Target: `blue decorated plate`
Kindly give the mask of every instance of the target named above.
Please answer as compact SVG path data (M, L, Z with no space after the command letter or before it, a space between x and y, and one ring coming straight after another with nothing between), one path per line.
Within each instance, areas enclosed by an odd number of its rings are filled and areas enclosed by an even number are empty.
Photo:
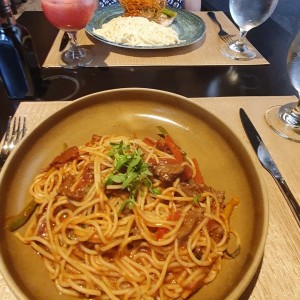
M123 10L119 4L111 5L104 8L98 8L89 24L85 28L86 32L95 38L105 43L116 46L125 48L138 49L158 49L175 48L190 45L200 40L204 36L205 32L205 24L203 20L198 16L194 14L184 10L178 9L172 7L171 9L177 12L177 16L173 22L171 26L178 34L178 36L181 42L177 44L161 46L131 46L113 42L103 38L94 34L93 29L97 29L102 27L102 25L108 22L112 19L117 17L123 14Z

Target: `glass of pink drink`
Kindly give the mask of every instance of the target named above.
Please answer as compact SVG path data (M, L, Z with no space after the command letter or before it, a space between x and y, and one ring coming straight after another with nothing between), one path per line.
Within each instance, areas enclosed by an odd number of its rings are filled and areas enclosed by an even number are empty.
M77 31L84 28L90 21L98 4L98 0L41 0L42 8L45 15L49 22L59 29L66 31L70 39L69 48L61 54L62 67L75 68L88 65L93 61L93 55L91 51L79 46L77 40Z

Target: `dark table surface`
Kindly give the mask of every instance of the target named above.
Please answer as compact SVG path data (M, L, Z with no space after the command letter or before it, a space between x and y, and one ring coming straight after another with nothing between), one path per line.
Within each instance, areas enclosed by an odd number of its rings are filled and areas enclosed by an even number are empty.
M127 87L140 87L164 90L188 97L250 96L292 95L296 93L289 81L286 69L286 59L288 48L293 37L284 29L271 19L270 19L258 27L251 30L247 36L250 41L270 63L269 65L249 66L194 66L180 67L176 66L168 67L122 67L82 68L75 70L68 70L60 68L53 68L43 69L42 73L45 78L54 75L67 75L75 78L79 85L79 89L70 100L92 93L105 90ZM40 62L43 63L58 32L45 18L42 12L26 11L19 17L18 22L26 27L31 32ZM4 133L8 116L13 114L19 105L19 101L8 99L0 81L0 139ZM40 99L35 101L48 101L59 100L74 89L73 81L55 80L54 86L50 86L49 91Z
M269 65L249 66L211 66L179 67L117 67L95 68L83 68L76 70L67 70L59 68L42 69L44 78L54 75L67 75L76 79L79 84L79 88L72 100L94 92L125 87L139 87L165 90L188 97L259 96L253 101L261 101L260 96L296 95L296 90L291 86L286 69L286 59L289 46L293 38L287 31L271 19L249 32L248 39L270 63ZM33 37L40 62L42 65L58 32L45 18L42 12L24 12L17 21L28 28ZM9 115L13 115L21 101L9 100L0 81L0 139L3 135ZM68 87L63 80L56 82L57 86L43 98L35 101L51 101L61 99L65 93L73 90L73 85ZM244 293L241 299L248 299L257 279L256 275L252 282ZM207 9L214 9L214 7L207 7Z

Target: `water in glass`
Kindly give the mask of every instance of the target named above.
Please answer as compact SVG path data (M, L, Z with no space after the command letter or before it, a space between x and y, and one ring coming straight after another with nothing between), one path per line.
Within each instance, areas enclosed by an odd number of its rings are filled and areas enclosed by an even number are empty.
M253 59L256 55L256 51L245 44L245 40L247 32L251 29L258 26L267 20L273 12L277 6L278 0L229 0L229 6L231 15L235 23L239 26L240 32L240 36L238 40L231 43L222 47L222 53L226 56L232 59L241 60L246 60Z

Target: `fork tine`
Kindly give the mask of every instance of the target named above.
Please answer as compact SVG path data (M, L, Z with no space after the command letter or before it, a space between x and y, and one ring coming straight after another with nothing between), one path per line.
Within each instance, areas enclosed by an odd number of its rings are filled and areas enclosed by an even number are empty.
M19 118L14 118L13 128L10 145L9 150L12 151L21 138L24 136L26 128L25 121L26 120L24 116L22 121L22 117L17 117Z
M229 36L226 36L226 39L229 44L232 40L233 39Z
M26 118L24 115L23 120L23 125L21 138L24 137L25 134L27 130Z
M224 42L229 43L233 41L232 38L232 36L230 35L225 35L221 37L220 37Z
M15 144L16 143L21 139L23 138L26 132L26 118L24 115L23 118L21 117L18 118L17 135L15 140Z
M224 42L228 43L228 39L227 36L220 36L220 37Z
M6 131L4 136L3 145L1 149L1 152L0 153L3 154L8 149L10 137L11 126L12 116L9 116L9 119L7 125Z
M12 121L13 121L12 131L11 132L11 136L9 142L8 151L10 151L14 146L14 142L17 135L17 127L16 120L18 120L14 117Z
M7 125L7 128L4 137L3 144L0 151L0 165L3 165L4 162L21 138L25 135L26 131L26 120L25 115L22 119L22 117L15 118L17 117L12 118L10 115Z
M226 39L226 37L224 36L219 36L221 39L222 40L225 42L227 42Z
M21 117L19 117L18 120L16 129L15 138L14 142L17 143L19 140L22 134L22 130L23 131L21 127L22 124L21 123L22 119L21 121Z

